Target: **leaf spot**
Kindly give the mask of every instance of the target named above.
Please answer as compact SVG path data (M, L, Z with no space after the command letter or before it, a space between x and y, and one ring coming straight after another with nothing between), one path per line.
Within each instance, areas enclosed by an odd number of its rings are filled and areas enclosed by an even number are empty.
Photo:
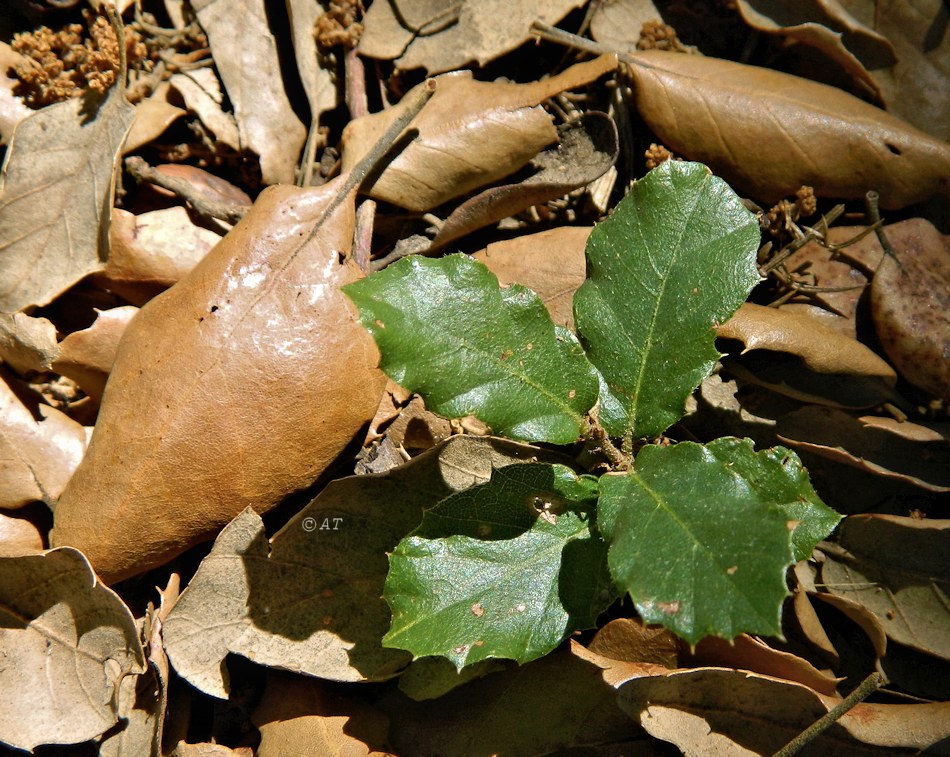
M485 611L480 603L476 602L470 607L471 611L474 616L479 618L483 616Z

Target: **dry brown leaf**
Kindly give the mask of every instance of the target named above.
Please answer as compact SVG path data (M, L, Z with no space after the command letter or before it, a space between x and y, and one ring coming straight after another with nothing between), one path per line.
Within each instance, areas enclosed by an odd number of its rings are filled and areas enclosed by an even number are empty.
M33 372L45 372L51 370L51 365L60 352L56 340L56 328L48 319L31 317L21 313L8 314L0 312L0 357L8 366L21 375Z
M863 377L878 380L883 386L893 387L897 381L893 368L866 346L829 328L808 315L778 310L745 302L727 322L716 327L716 337L741 341L745 346L743 354L757 349L788 353L799 357L810 370L820 373Z
M6 623L0 638L0 708L0 742L21 749L31 750L39 744L73 744L95 738L116 724L115 696L123 676L145 672L145 660L133 616L119 597L99 581L81 553L69 548L0 556L0 604L7 615L18 619L14 624Z
M841 699L822 696L802 685L742 672L706 668L674 672L664 676L636 678L620 688L620 705L652 735L676 745L687 757L713 754L746 755L772 754L838 703ZM917 751L935 746L950 735L950 703L895 705L859 704L808 745L816 754L878 755L884 746Z
M180 93L187 107L197 115L201 122L215 136L216 140L237 151L241 151L242 147L241 137L234 116L223 111L222 106L224 99L219 80L214 70L210 68L201 68L182 73L173 74L169 80L169 84Z
M139 309L132 306L123 306L98 313L95 323L87 329L71 333L60 344L61 353L53 365L55 371L74 380L86 394L99 401L112 368L119 342L126 327Z
M336 757L382 757L390 753L387 746L389 722L384 714L362 700L331 691L323 681L270 672L260 703L250 717L261 733L261 742L257 752L258 757L283 757L287 755L332 755Z
M281 68L275 38L270 32L264 0L193 0L192 6L202 27L207 34L214 60L233 106L242 144L259 155L263 180L266 184L293 183L294 169L306 136L306 130L295 113L282 85Z
M782 441L799 450L807 451L825 458L888 478L895 479L932 492L950 492L950 441L936 430L909 422L899 423L871 417L857 418L835 409L810 406L796 410L779 419L777 433Z
M698 667L724 667L740 669L802 684L822 694L835 697L838 679L831 675L819 670L806 660L793 654L772 648L759 639L743 634L730 642L714 637L708 637L698 643L690 661Z
M421 511L454 492L489 480L492 469L545 455L538 448L497 439L458 436L386 474L354 476L333 481L268 543L260 517L248 509L222 531L214 546L165 622L165 645L175 670L201 692L224 699L231 687L224 661L228 653L240 655L264 665L337 681L381 680L394 676L412 657L404 651L381 647L380 641L391 621L391 612L381 597L387 569L386 553L419 523Z
M738 190L770 204L795 193L803 184L814 188L816 195L847 199L863 197L869 189L878 191L883 208L900 208L939 194L950 195L950 147L899 119L841 90L780 72L719 59L658 51L635 52L630 69L635 85L634 97L639 114L670 151L704 163Z
M115 209L110 234L110 254L104 270L95 277L105 287L115 292L131 303L141 305L174 284L191 270L221 239L221 235L193 224L184 207L175 207L148 212L137 216L120 209Z
M113 89L92 115L84 98L76 98L39 110L18 125L4 163L2 192L0 196L0 312L14 312L32 305L44 305L87 274L100 268L106 255L115 161L135 113L120 90Z
M808 595L819 602L833 607L859 628L863 632L871 646L875 657L879 660L887 655L888 646L886 633L879 619L873 613L860 603L843 595L826 592L810 591Z
M192 744L182 741L177 744L175 748L171 753L170 757L254 757L254 750L250 747L239 747L233 749L222 744L210 743L202 743Z
M450 214L434 239L427 253L441 248L473 231L525 210L529 207L553 200L598 179L615 163L619 149L618 137L615 123L603 113L591 112L558 128L560 139L557 148L539 153L531 163L538 171L520 182L490 188L465 201Z
M896 47L897 63L892 67L870 71L881 89L890 111L939 139L950 140L950 98L934 95L946 91L950 77L950 34L946 33L946 0L838 0L851 14L868 27L885 36Z
M614 0L614 2L600 3L594 8L590 21L591 36L597 41L621 52L634 52L644 24L651 21L660 20L662 16L654 3L649 0Z
M557 139L557 133L550 116L537 104L559 92L586 84L617 67L614 56L604 56L578 65L548 79L528 84L473 81L470 72L457 72L438 77L435 93L411 126L419 133L386 167L376 179L362 188L371 196L420 213L506 176L521 168L544 147ZM407 94L399 104L384 111L351 121L344 130L342 164L346 171L365 156L381 135L405 110L418 88Z
M314 32L317 18L323 11L323 5L311 0L286 0L286 7L289 18L297 70L309 104L312 124L316 125L323 114L336 106L338 100L335 79L335 62L332 56L319 55Z
M876 330L885 351L906 380L937 398L950 402L950 235L943 235L925 219L913 219L887 228L887 237L894 249L896 258L886 256L876 271L871 288L871 307Z
M822 579L827 591L863 605L875 615L891 639L912 648L945 659L950 659L950 610L945 599L950 591L950 579L947 575L947 567L950 563L950 520L918 519L894 516L861 514L847 518L839 528L837 545L824 545L825 561L822 567Z
M9 554L14 553L23 554L32 551L41 551L44 546L44 534L31 519L22 515L24 509L16 511L0 512L0 554Z
M609 622L598 630L588 646L589 651L614 660L641 663L650 663L672 669L678 667L681 645L675 636L667 629L660 627L647 627L640 621L628 618L619 618Z
M52 543L80 547L107 583L153 568L214 534L249 504L264 513L291 492L311 485L373 415L386 379L376 368L378 351L339 287L361 276L355 264L339 261L351 244L355 214L352 196L342 199L311 240L306 237L336 198L345 176L319 188L274 187L264 192L243 220L180 283L148 303L129 325L121 341L88 453L57 504Z
M511 667L460 687L441 698L435 708L432 702L414 702L400 692L395 692L377 703L391 717L390 737L395 754L423 754L441 757L456 755L532 755L571 752L571 748L587 748L587 753L597 754L596 748L610 746L616 754L654 755L649 743L640 737L636 728L616 706L616 692L603 678L604 669L612 665L625 665L589 653L579 645L573 643L570 650L563 648L527 665ZM604 665L591 664L596 658Z
M242 190L230 182L203 169L185 164L161 164L154 167L157 173L173 178L184 180L190 184L193 193L212 203L233 206L246 210L252 203L251 198ZM163 194L167 191L156 187L155 191Z
M123 154L129 154L150 143L158 137L178 118L185 115L186 111L168 102L168 95L170 88L169 82L162 82L149 97L135 105L135 113L133 122L123 147Z
M570 11L584 4L582 0L530 0L513 3L502 0L463 0L457 3L447 3L442 0L401 0L398 4L387 2L372 3L364 19L365 29L359 44L359 52L370 57L390 60L395 58L397 68L404 70L422 67L434 74L462 67L474 61L482 65L531 39L530 26L536 20L555 25Z
M0 144L8 144L12 137L16 125L33 112L20 98L14 95L13 90L19 80L7 75L8 71L24 62L24 57L15 51L5 42L0 42Z
M834 0L814 0L805 3L795 0L738 0L737 8L744 21L757 31L781 36L791 43L800 43L818 49L841 67L856 80L862 82L880 102L881 93L878 86L868 70L894 65L897 56L890 41L857 21Z
M82 426L53 408L38 404L36 395L24 393L21 398L11 387L9 376L0 376L0 508L17 509L37 500L53 506L82 457L86 446L86 434Z
M556 324L573 329L573 294L586 278L585 248L591 227L560 227L555 229L492 243L485 250L475 253L474 257L486 265L496 276L503 287L517 282L534 290L545 304Z

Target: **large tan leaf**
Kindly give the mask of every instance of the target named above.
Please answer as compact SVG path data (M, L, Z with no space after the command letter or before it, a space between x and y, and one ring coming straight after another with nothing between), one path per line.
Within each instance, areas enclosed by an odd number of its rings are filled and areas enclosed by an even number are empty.
M306 130L295 113L282 85L281 67L275 38L270 32L264 0L194 0L192 4L200 24L207 34L216 65L234 109L242 144L259 155L264 182L268 184L293 182L294 169L306 136Z
M819 197L862 198L868 190L878 191L883 208L900 208L950 191L950 146L922 132L907 123L841 90L780 72L719 59L658 51L633 53L634 62L629 67L635 83L635 102L641 116L668 148L692 160L704 162L738 190L764 201L775 202L805 185L812 186Z
M374 58L395 59L397 67L403 70L424 67L432 74L456 69L474 61L481 65L513 49L530 38L530 25L535 19L555 25L571 10L584 4L582 0L523 0L513 3L506 0L463 0L457 3L447 3L443 0L400 0L400 2L378 2L371 5L364 20L365 30L358 49L361 53Z
M32 113L22 100L13 93L19 80L8 75L8 71L18 65L24 63L25 57L13 50L11 46L5 42L0 42L0 144L8 143L17 124Z
M229 653L241 655L260 664L333 680L350 681L392 678L412 657L404 651L381 647L380 641L390 624L391 612L381 597L387 569L386 553L420 523L422 510L454 492L488 480L493 469L544 454L536 448L493 438L457 436L389 473L349 477L333 482L268 543L260 517L248 509L225 528L165 623L166 648L175 670L200 691L226 699L230 686L224 659Z
M132 614L117 595L99 582L86 560L76 550L68 549L0 556L0 688L0 742L28 751L41 744L73 744L97 737L117 722L115 695L124 676L144 672L145 660Z
M378 352L339 287L361 276L356 266L338 260L350 247L354 220L353 197L345 197L310 239L306 238L340 189L345 176L318 189L272 188L263 193L244 219L179 283L149 302L129 324L119 346L89 450L56 507L53 543L81 548L107 583L150 569L214 534L248 505L265 512L291 492L310 485L372 417L385 382L376 365Z
M950 235L943 235L925 219L918 218L888 227L888 238L892 243L896 257L886 256L878 267L871 285L871 306L875 327L885 351L906 380L938 398L950 401Z
M470 72L457 72L439 77L434 95L412 125L419 135L364 189L370 196L416 211L425 211L512 173L523 166L544 147L557 139L557 132L549 115L538 106L540 102L562 91L589 83L615 67L617 61L611 56L576 65L549 79L524 85L501 82L481 82L473 80ZM397 106L351 121L344 130L342 163L344 171L350 169L375 145L379 137L406 109L416 90L412 90Z
M86 446L86 435L82 426L53 408L37 403L35 394L31 397L25 392L21 398L11 387L9 376L0 376L0 508L18 509L34 501L41 501L53 506L82 457Z
M170 86L179 92L186 106L198 116L204 126L208 128L217 140L237 151L242 150L242 141L236 120L233 115L223 110L224 97L219 80L214 70L207 68L200 68L183 73L173 74L169 80Z
M18 123L3 167L3 187L0 196L0 312L14 312L32 305L44 305L92 271L99 270L106 256L115 161L135 114L123 92L115 89L90 113L88 99L73 99L44 108Z
M835 697L824 697L802 685L738 671L706 668L678 671L662 676L636 678L620 687L620 706L656 737L675 744L686 756L704 757L709 754L746 755L774 754L790 740L842 700ZM935 746L950 735L950 703L898 705L858 704L809 745L810 753L818 754L877 755L884 746L915 750Z

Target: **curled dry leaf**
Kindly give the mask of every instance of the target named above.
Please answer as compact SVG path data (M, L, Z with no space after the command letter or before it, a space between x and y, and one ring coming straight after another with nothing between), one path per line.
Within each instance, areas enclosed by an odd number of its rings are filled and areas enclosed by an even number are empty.
M887 38L896 49L897 63L893 67L877 69L870 71L882 91L889 110L923 130L941 139L950 139L950 98L933 95L946 89L950 77L950 34L946 33L946 0L839 0L842 5L861 22Z
M86 446L86 435L82 426L53 408L38 404L35 395L24 394L22 398L11 388L10 379L4 375L0 380L0 508L14 509L23 507L34 501L40 501L52 506L81 460Z
M82 549L107 583L153 568L214 534L247 505L266 512L289 493L312 484L372 416L386 380L376 367L378 354L372 340L358 322L352 305L338 288L362 275L351 262L339 263L352 241L354 218L353 197L342 198L311 239L307 237L336 198L345 176L318 189L272 188L262 194L244 219L180 283L148 303L129 325L121 341L88 453L57 504L52 542Z
M293 183L295 165L306 137L306 130L296 115L283 87L280 62L275 39L269 30L265 0L193 0L192 6L202 27L206 32L215 62L233 106L242 144L259 155L263 180L266 184Z
M892 387L896 382L896 375L891 367L875 353L858 341L843 335L806 314L787 312L745 302L728 321L716 327L717 338L738 340L745 345L743 353L755 350L767 350L790 353L800 358L809 369L819 373L860 376L879 380L884 386Z
M868 70L893 65L896 61L895 51L889 40L859 22L834 0L818 0L814 2L802 3L795 0L738 0L737 8L744 21L756 31L782 36L789 43L798 43L818 49L845 70L851 77L865 85L880 102L881 94L878 86Z
M925 219L914 219L888 228L887 237L894 249L896 258L886 255L875 273L871 288L871 308L877 333L886 352L906 380L937 398L950 401L950 235L943 235Z
M653 21L659 20L663 17L654 3L649 0L617 0L613 2L601 3L594 7L590 20L590 35L597 41L621 52L635 52L644 24Z
M628 618L619 618L610 621L596 632L588 647L589 651L614 660L660 665L671 669L677 667L681 650L681 643L668 629L656 626L648 627L640 621Z
M24 61L24 56L16 52L5 42L0 42L0 144L8 144L12 137L16 125L32 113L19 97L14 95L14 88L18 80L7 75L8 71Z
M878 191L882 208L900 208L939 194L950 195L950 145L925 134L907 123L841 90L780 72L724 60L659 51L635 52L629 69L635 83L635 104L642 118L669 149L692 160L703 162L738 190L762 201L776 202L804 185L812 186L818 196L861 198L870 190Z
M513 3L503 0L463 0L457 3L447 3L442 0L402 0L397 4L388 2L372 3L364 19L365 30L360 40L359 52L370 57L384 59L396 59L397 68L404 70L422 67L434 74L462 67L474 61L481 66L530 39L529 25L536 20L555 25L570 11L584 4L582 0L535 0Z
M168 102L168 95L170 88L169 82L162 82L148 98L136 104L133 122L123 147L123 154L129 154L150 143L158 137L178 118L185 115L186 111Z
M544 147L557 139L557 133L550 116L537 104L559 92L586 84L617 67L614 56L603 57L576 65L549 79L524 85L501 82L486 83L472 80L470 72L457 72L439 77L434 95L411 126L419 133L386 167L378 177L363 187L370 196L418 212L430 210L447 201L506 176L521 168ZM344 171L350 169L370 150L380 136L405 110L414 90L397 105L384 111L351 121L344 130L342 163Z
M44 546L44 535L33 521L27 517L22 517L23 509L16 512L0 512L0 554L23 553L42 550Z
M603 113L591 112L559 128L560 141L556 149L540 152L532 162L537 172L520 182L490 188L465 201L451 213L434 239L430 251L441 248L475 230L536 205L558 198L599 178L614 164L620 148L615 123Z
M390 753L387 747L389 720L383 713L364 701L331 691L325 682L270 672L268 676L265 691L251 719L261 732L261 742L256 754L260 757L281 757L285 755L338 755L342 757L384 757Z
M21 313L6 314L0 312L0 358L11 368L19 374L50 371L53 360L58 356L59 350L56 340L56 328L48 319L31 317Z
M335 79L335 63L332 56L319 55L314 30L318 16L324 11L322 5L308 0L287 0L286 4L291 30L296 66L309 104L312 124L318 124L322 114L335 107L338 101Z
M620 687L620 706L654 736L674 744L688 757L700 757L711 753L734 755L773 754L842 700L823 696L802 685L739 671L704 668L672 672L667 675L634 679ZM858 704L808 745L817 754L877 755L886 747L910 750L926 750L950 736L950 703L905 705Z
M105 287L115 292L131 303L141 305L174 284L193 268L222 237L214 232L194 225L184 207L176 207L147 212L137 216L120 209L115 209L110 232L110 254L104 270L95 277Z
M485 250L475 253L474 257L486 265L497 277L502 287L517 283L533 289L544 303L556 324L573 329L573 294L586 278L585 248L591 227L560 227L550 230L492 243Z
M383 474L354 476L332 482L268 543L260 517L248 509L220 533L212 549L165 623L165 646L177 672L203 693L226 699L231 689L224 660L229 653L241 655L260 664L342 682L392 678L412 657L405 652L380 646L392 616L382 596L387 569L387 555L405 534L420 524L422 511L450 494L487 481L493 469L546 454L536 448L497 439L456 436L405 465Z
M39 110L18 124L4 163L2 192L0 196L0 311L14 312L32 305L44 305L85 276L100 268L106 255L115 161L135 113L122 92L114 88L91 114L84 98L76 98ZM36 198L41 189L41 202Z
M190 184L193 192L209 202L225 205L234 206L245 209L252 204L251 198L240 188L222 178L195 166L184 164L162 164L156 166L155 170L160 174L170 177L184 180ZM160 192L166 191L155 188Z
M829 592L863 605L876 616L891 639L914 649L948 660L950 656L950 611L945 600L950 587L946 566L950 564L950 521L865 514L848 517L840 527L837 544L822 546L826 556L822 569L822 581Z
M233 116L222 109L224 99L219 80L214 70L210 68L202 68L183 73L173 74L169 80L169 85L179 92L187 107L197 115L203 125L208 128L218 141L237 151L241 151L242 143L237 124Z
M17 621L6 625L0 637L0 656L5 662L0 668L0 743L31 751L40 744L74 744L95 738L117 723L115 699L122 678L145 671L145 660L135 622L128 608L116 594L100 583L82 554L68 547L44 552L0 555L0 606Z
M811 406L793 411L779 420L777 430L780 440L795 448L882 476L899 480L929 491L938 492L950 491L950 440L936 430L907 421L900 423L891 419L871 417L857 418L835 409Z
M123 306L98 313L95 323L87 329L71 333L60 344L61 353L53 365L55 371L74 380L86 394L99 401L112 368L119 342L128 324L139 309L132 306Z

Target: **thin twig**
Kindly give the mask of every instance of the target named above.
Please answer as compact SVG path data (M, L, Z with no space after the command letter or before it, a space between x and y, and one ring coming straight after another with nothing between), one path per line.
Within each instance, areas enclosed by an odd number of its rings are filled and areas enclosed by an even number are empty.
M875 230L879 242L886 256L890 257L901 267L900 262L883 229L883 223L880 216L878 206L879 194L874 190L866 192L865 203L868 217Z
M846 713L863 700L883 686L886 682L886 678L879 672L875 672L862 681L854 690L835 707L790 741L780 750L773 757L790 757L802 749L823 732L829 728Z
M166 175L151 167L145 160L138 156L131 156L125 159L125 167L136 180L149 182L170 191L188 203L202 217L224 221L232 225L240 221L248 210L248 206L217 202L209 199L185 179Z
M368 153L352 169L338 192L331 201L301 246L290 258L291 261L306 244L314 238L325 221L348 196L363 183L393 146L402 133L421 110L435 92L436 82L430 79L412 95L402 114L393 122Z

